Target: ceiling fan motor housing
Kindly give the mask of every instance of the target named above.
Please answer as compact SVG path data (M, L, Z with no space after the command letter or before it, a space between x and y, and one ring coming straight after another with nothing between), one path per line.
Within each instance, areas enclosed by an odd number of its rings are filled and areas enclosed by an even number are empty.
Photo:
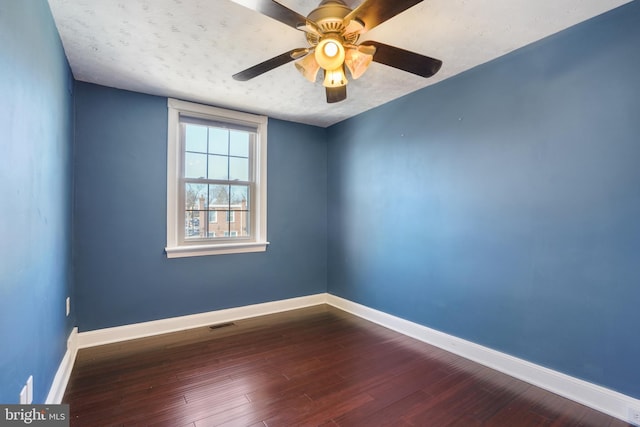
M319 43L325 34L338 35L347 43L354 44L359 37L359 33L344 34L346 28L344 18L352 11L342 0L323 0L318 7L311 12L306 18L315 23L322 33L322 36L312 32L307 32L307 39L311 46L315 46Z

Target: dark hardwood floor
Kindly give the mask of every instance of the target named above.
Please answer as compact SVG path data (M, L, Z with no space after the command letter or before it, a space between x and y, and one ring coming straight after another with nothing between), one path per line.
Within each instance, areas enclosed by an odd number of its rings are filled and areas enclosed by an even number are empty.
M241 321L216 329L204 328L80 350L63 402L70 404L71 426L191 426L438 426L569 426L620 427L628 424L488 368L384 328L329 306L323 305Z

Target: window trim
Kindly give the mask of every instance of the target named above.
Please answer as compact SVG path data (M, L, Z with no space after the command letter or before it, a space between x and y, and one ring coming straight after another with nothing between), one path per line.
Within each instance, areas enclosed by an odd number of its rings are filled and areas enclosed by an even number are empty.
M174 258L198 256L258 252L264 252L269 244L267 238L267 117L229 110L168 98L167 173L167 231L165 252L168 258ZM237 124L244 124L257 128L255 148L255 192L252 196L252 204L256 216L254 232L250 240L211 242L192 244L179 244L179 226L180 210L184 207L179 204L182 152L179 125L181 113L188 116Z

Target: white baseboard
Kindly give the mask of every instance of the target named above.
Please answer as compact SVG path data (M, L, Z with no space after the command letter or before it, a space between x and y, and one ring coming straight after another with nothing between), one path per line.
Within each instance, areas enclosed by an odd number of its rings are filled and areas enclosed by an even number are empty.
M123 326L78 333L75 327L68 340L68 349L56 374L46 402L52 404L61 402L75 359L78 349L161 334L292 310L325 303L408 336L430 344L557 394L622 420L628 421L629 408L640 408L640 400L500 352L427 327L327 293L313 295L252 305Z
M411 337L430 344L524 381L624 421L628 421L629 408L640 408L640 400L631 397L611 390L491 349L438 331L333 295L327 294L327 303L335 307Z
M83 348L157 335L210 325L228 322L264 315L296 309L326 303L326 293L313 295L232 308L197 314L164 319L84 332L78 333L78 348Z
M55 375L48 394L45 401L45 404L61 404L74 365L78 349L78 330L76 326L70 333L67 342L67 349L63 358Z

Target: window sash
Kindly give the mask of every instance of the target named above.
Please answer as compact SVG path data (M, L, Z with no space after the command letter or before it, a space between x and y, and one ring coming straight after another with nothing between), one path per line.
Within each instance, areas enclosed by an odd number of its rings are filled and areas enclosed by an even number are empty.
M221 121L213 119L197 117L196 115L180 113L179 118L180 123L201 125L203 126L214 127L222 129L244 131L248 132L257 133L258 129L257 126L245 124L237 122L229 121Z
M205 119L180 114L179 120L180 134L180 151L181 155L180 164L179 204L181 208L178 215L179 224L184 224L178 231L178 240L181 245L198 245L204 242L237 241L250 241L254 239L253 233L256 228L255 224L256 218L251 198L255 193L255 148L257 136L257 128L248 126ZM248 162L248 172L249 180L215 179L203 178L186 178L186 169L187 138L185 124L196 124L208 128L207 136L210 128L241 131L249 133ZM208 231L209 223L205 226L200 218L199 231L200 237L186 236L187 221L186 188L187 183L207 185L231 186L246 186L248 190L248 218L246 226L247 236L238 235L237 230L231 230L230 221L226 220L233 211L232 206L231 194L227 194L229 199L227 209L209 209L210 195L207 190L207 196L206 207L197 211L214 211L225 213L225 219L224 224L228 225L221 235L214 232L212 236ZM239 157L230 154L230 141L227 141L227 159ZM207 153L202 154L210 155L209 150L207 147ZM227 168L227 176L231 173Z
M219 205L215 207L207 202L205 206L199 206L195 209L187 209L186 202L186 190L183 190L180 195L181 200L179 203L182 208L179 213L179 223L184 225L179 231L179 236L180 242L184 245L202 244L202 242L213 241L250 241L255 238L254 234L256 226L256 215L252 197L255 193L256 184L252 183L245 183L248 193L248 206L244 208L236 208L234 203L230 200L226 205ZM193 235L186 235L187 219L187 212L206 212L206 215L200 216L199 227L199 233L202 237L193 237ZM231 232L226 235L220 234L210 235L207 233L209 226L214 223L220 228L226 227L224 231ZM206 227L202 222L205 217L208 219L210 213L215 213L216 221L209 221ZM242 235L237 233L238 230L233 230L232 226L239 227L241 232L244 227L247 231L247 235ZM242 186L238 182L234 181L230 182L223 185L238 186ZM195 180L183 179L182 189L187 184ZM207 180L197 180L197 183L208 184ZM206 199L209 199L209 192ZM231 216L231 221L227 220ZM243 212L248 218L244 217ZM246 220L242 220L243 216Z

